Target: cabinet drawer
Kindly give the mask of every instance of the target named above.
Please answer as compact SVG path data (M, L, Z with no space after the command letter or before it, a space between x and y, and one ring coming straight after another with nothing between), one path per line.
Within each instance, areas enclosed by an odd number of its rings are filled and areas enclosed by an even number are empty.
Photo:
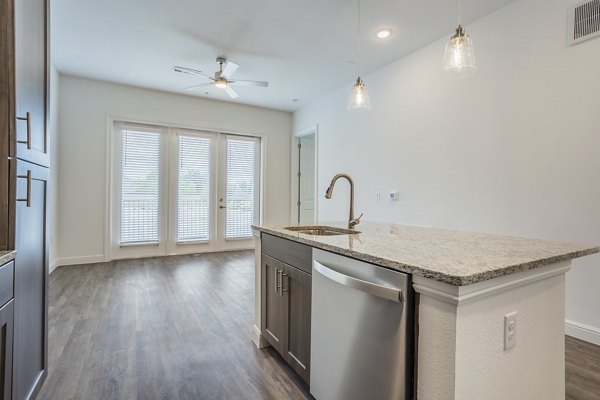
M309 274L312 274L312 248L309 246L285 239L263 233L261 238L262 242L262 251L263 253L301 270Z
M14 267L14 261L10 261L0 267L0 307L4 306L5 304L13 298Z

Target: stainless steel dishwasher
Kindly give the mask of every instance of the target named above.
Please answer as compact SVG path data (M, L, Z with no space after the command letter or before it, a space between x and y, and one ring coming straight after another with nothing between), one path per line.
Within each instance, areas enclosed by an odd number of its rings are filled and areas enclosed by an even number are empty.
M317 249L313 249L311 331L311 359L310 392L318 400L392 400L407 400L412 398L412 383L413 361L412 353L413 333L413 294L409 275Z

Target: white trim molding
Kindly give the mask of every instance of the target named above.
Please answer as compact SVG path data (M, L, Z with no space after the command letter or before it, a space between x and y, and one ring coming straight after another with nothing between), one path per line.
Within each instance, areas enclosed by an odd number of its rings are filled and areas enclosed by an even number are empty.
M50 261L49 266L49 274L50 274L58 267L57 260L58 259L54 259Z
M428 278L415 275L413 278L413 286L416 292L420 293L455 306L488 296L507 291L523 285L529 284L563 274L570 270L571 261L566 261L559 263L545 266L477 283L466 286L455 286Z
M600 346L600 329L594 327L569 320L565 320L565 334Z
M297 185L298 173L298 140L303 137L314 134L315 142L315 180L314 184L315 194L319 192L319 176L318 172L319 158L319 127L317 123L313 125L292 133L290 155L290 209L290 224L297 224L298 212L298 207L297 203L298 199L298 189ZM315 198L315 224L318 220L318 202Z
M252 340L256 346L256 347L260 349L262 348L269 347L270 345L264 338L260 329L255 325L253 325L253 331Z
M104 255L94 255L90 256L81 256L73 257L57 258L54 262L54 267L50 269L53 270L60 266L77 265L83 264L102 263L106 261Z

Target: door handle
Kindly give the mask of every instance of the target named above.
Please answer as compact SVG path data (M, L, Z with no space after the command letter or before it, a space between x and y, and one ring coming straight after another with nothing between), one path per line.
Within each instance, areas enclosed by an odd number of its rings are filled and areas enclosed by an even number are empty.
M227 207L222 205L218 207L221 209L225 209Z
M25 144L27 145L27 149L31 149L31 113L27 112L25 117L16 117L17 120L22 121L26 121L27 123L27 137L25 141L21 141L17 140L17 143L21 144Z
M18 175L17 178L26 179L27 181L27 185L26 198L24 199L16 199L16 201L26 202L26 206L29 207L31 206L31 183L32 175L31 170L28 170L26 175Z
M359 290L371 295L400 303L403 301L403 295L402 290L380 285L349 276L336 271L326 266L315 260L313 260L313 266L315 270L325 277L344 286Z

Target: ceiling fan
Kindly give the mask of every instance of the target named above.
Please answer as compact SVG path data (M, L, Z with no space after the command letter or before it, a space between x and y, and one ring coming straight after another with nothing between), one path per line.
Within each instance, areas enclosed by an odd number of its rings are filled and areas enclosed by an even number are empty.
M268 82L264 81L238 80L231 80L232 76L238 68L240 66L232 62L223 57L219 57L215 60L219 63L219 71L214 72L214 77L206 74L201 71L189 68L178 66L174 66L173 71L193 75L200 75L209 78L212 82L192 86L184 89L187 91L206 86L213 85L218 88L224 89L227 94L232 98L236 98L240 96L230 85L242 85L262 87L268 87Z

